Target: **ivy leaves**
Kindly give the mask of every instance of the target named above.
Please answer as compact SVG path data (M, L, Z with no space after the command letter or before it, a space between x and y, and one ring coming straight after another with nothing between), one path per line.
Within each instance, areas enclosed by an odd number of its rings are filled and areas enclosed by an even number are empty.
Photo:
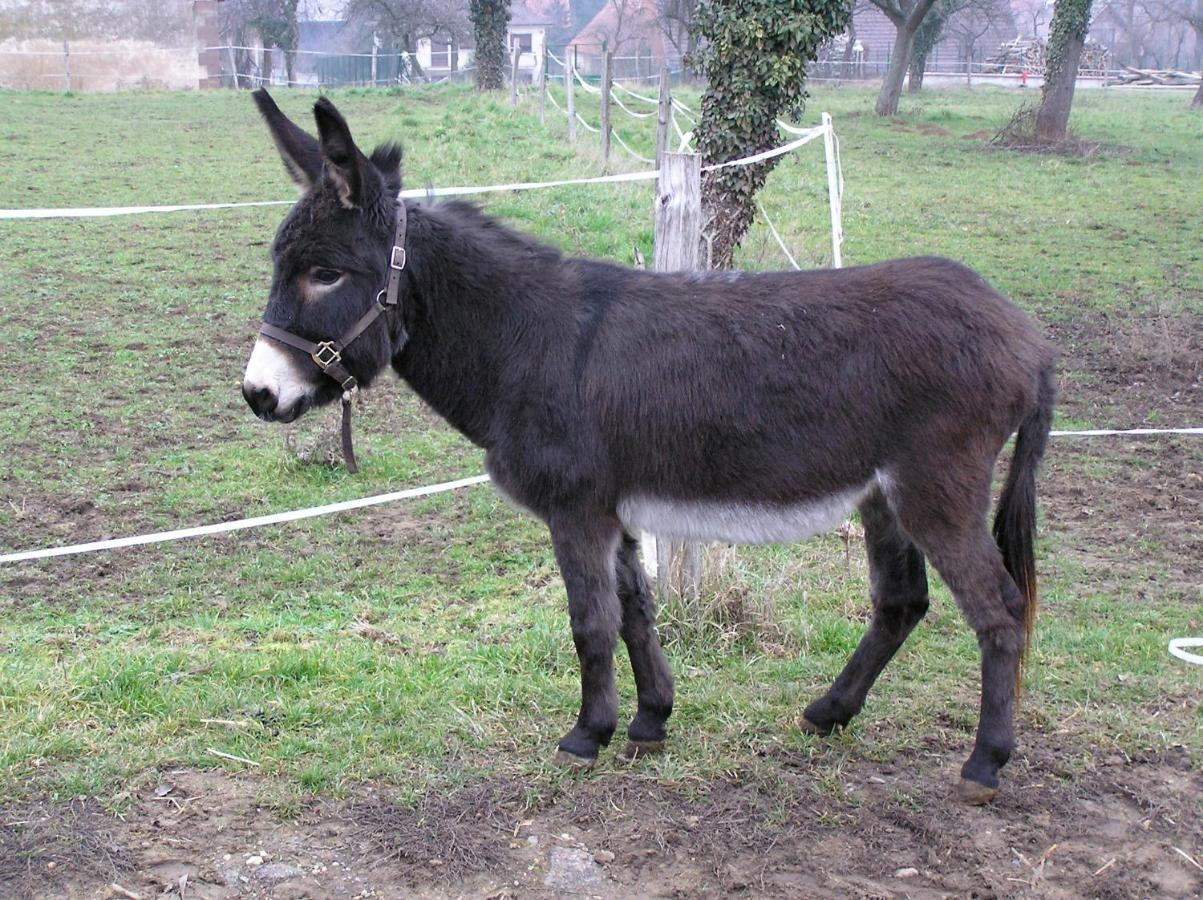
M771 148L777 142L777 117L795 118L804 110L806 68L824 42L842 33L851 14L851 0L701 0L693 27L699 38L699 48L688 61L709 83L702 100L702 118L697 131L698 145L706 163L726 161ZM775 158L753 166L720 170L704 175L703 202L710 214L709 234L711 265L723 268L730 266L731 256L751 221L755 196L775 162Z

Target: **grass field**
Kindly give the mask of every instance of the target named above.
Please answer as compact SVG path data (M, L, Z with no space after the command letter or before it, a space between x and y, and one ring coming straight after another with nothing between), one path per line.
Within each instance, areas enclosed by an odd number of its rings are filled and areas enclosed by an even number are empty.
M1170 659L1166 640L1203 631L1203 447L1198 438L1058 440L1041 484L1043 609L1019 722L1020 748L995 809L974 814L952 806L946 788L973 740L978 647L941 586L929 614L846 733L821 741L798 731L796 717L838 672L867 622L864 552L833 534L796 546L723 551L706 615L672 604L661 629L679 682L670 753L623 772L608 754L592 776L551 768L553 744L574 716L579 684L562 591L544 528L505 505L490 488L228 537L0 568L0 847L24 862L0 870L52 894L63 885L47 872L67 824L128 831L166 776L210 794L253 798L263 822L298 822L381 795L413 814L412 840L391 856L411 865L388 876L407 886L515 870L529 848L506 847L509 825L627 799L630 814L695 809L712 843L735 796L756 847L689 868L686 856L720 853L709 844L657 837L660 856L633 868L616 839L642 846L648 829L578 824L580 841L616 840L613 883L632 889L679 877L698 888L807 888L796 844L837 840L858 877L889 888L893 843L953 841L945 865L917 862L926 890L1048 890L1077 884L1112 856L1107 890L1187 894L1203 884L1172 846L1202 858L1203 671ZM0 373L0 548L7 551L190 525L323 503L481 472L482 456L395 383L374 390L357 422L362 474L295 462L276 431L254 421L236 390L269 284L268 246L281 208L97 219L0 222ZM1073 127L1101 147L1089 158L1013 154L987 144L1018 103L1014 91L924 92L893 119L876 119L868 91L816 90L806 118L831 110L842 145L847 265L927 252L964 260L1041 321L1063 350L1061 426L1203 425L1203 128L1180 96L1081 92ZM0 94L0 208L153 204L288 198L292 189L245 93L88 95ZM517 110L458 87L334 94L361 144L401 139L408 186L540 180L597 173L592 145L569 148L559 124L541 130L530 103ZM625 184L484 196L487 209L569 251L630 262L635 245L651 258L651 188ZM820 144L783 161L765 189L765 207L801 260L826 265L829 228ZM501 799L469 824L501 836L487 866L452 850L431 869L431 797L483 797ZM759 222L741 250L745 267L783 268L779 251ZM76 862L79 883L125 865L149 871L135 849ZM962 847L956 837L989 823L1017 834L1012 845ZM618 116L624 138L649 153L651 130ZM286 93L280 105L304 123L313 95ZM45 831L9 827L33 808L45 812ZM623 659L619 666L623 711L633 711L633 686ZM1100 815L1131 825L1111 836L1090 828ZM1036 873L1035 859L1053 842L1061 854ZM215 756L212 749L254 760L255 768ZM1032 864L1014 870L1010 846Z

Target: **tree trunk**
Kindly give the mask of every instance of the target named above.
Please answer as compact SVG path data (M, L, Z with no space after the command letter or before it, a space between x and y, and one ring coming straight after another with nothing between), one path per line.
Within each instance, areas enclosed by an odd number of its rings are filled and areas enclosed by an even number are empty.
M1041 103L1035 119L1035 135L1038 140L1052 142L1060 141L1066 138L1079 64L1089 24L1091 0L1057 0L1050 29L1047 61Z
M875 113L880 116L888 116L896 114L904 80L910 61L915 31L903 25L897 27L896 37L889 67L875 105Z
M920 53L916 51L913 55L909 69L907 84L908 94L917 94L922 88L928 54L926 53Z
M476 83L477 89L483 91L500 89L504 80L504 68L507 57L506 39L507 27L510 17L510 8L508 0L470 0L470 13L474 28L475 43Z
M1200 86L1194 96L1191 104L1191 108L1198 109L1203 109L1203 81L1201 81Z

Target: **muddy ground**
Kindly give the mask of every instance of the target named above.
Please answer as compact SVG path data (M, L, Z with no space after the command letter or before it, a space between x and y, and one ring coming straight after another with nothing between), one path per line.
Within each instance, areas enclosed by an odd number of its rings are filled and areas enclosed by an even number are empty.
M785 755L766 761L765 774L677 791L608 767L533 806L524 802L524 783L494 779L423 799L415 810L366 789L347 802L321 801L285 817L261 805L258 781L210 772L166 771L150 776L120 821L87 804L6 810L0 869L11 896L358 897L455 896L488 898L566 895L685 897L734 893L802 897L1199 897L1203 892L1199 808L1203 779L1180 751L1142 758L1080 756L1090 749L1055 732L1027 736L1025 753L1008 768L1007 789L993 805L979 809L954 802L948 789L968 737L953 727L933 735L920 753L883 766L849 758L834 796L816 787L810 761Z
M866 760L851 749L824 749L820 778L814 760L782 750L766 754L757 769L728 781L667 786L609 761L550 795L532 798L521 781L498 778L423 797L416 806L394 803L396 785L359 786L345 800L310 800L284 814L264 780L209 771L173 770L144 773L119 816L90 801L0 806L0 897L341 897L712 896L731 893L799 897L1203 897L1203 778L1182 748L1133 758L1103 750L1072 723L1020 722L1021 749L1006 771L1005 789L993 805L976 809L956 803L949 789L972 737L949 719L913 750L885 763ZM1099 583L1130 581L1131 567L1151 562L1130 553L1134 535L1158 548L1147 591L1198 605L1203 577L1203 474L1195 438L1053 447L1040 489L1047 525ZM1198 424L1203 418L1203 323L1196 318L1109 319L1094 314L1051 327L1067 363L1061 408L1074 419L1123 427L1155 422ZM89 560L56 568L61 578L105 577L105 561ZM43 519L51 526L58 510L77 524L89 511L67 508L73 499L46 497ZM1197 708L1198 696L1164 698L1168 705Z

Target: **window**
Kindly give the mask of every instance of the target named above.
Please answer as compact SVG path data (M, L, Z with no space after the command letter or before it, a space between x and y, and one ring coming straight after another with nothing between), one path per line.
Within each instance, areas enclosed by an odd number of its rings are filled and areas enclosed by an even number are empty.
M511 36L511 48L516 47L520 53L533 53L533 35L530 33L516 33Z
M430 68L435 69L449 69L451 64L451 48L450 44L442 44L432 43Z

